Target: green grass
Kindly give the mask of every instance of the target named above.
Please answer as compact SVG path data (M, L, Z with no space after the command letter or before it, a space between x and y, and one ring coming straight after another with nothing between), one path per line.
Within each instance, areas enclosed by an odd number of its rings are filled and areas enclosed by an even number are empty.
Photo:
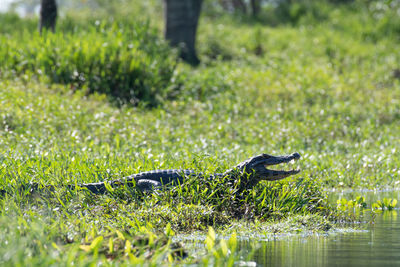
M0 227L4 233L0 237L0 265L67 265L73 258L77 265L104 264L127 265L131 263L154 265L173 263L228 264L239 260L240 254L233 239L227 243L216 241L210 226L223 235L310 231L326 231L334 227L335 207L327 204L326 189L399 187L400 93L400 80L396 73L400 68L398 20L392 18L395 9L377 10L373 2L365 6L361 4L339 5L324 4L324 8L309 7L323 13L317 16L303 8L302 15L280 21L265 21L227 15L213 17L210 9L201 19L198 38L198 47L203 64L194 69L176 60L174 53L161 42L149 44L141 35L161 40L153 26L161 25L158 19L140 28L144 31L132 37L131 24L123 16L112 24L105 20L105 32L97 31L93 25L96 19L77 15L60 21L57 34L40 37L33 32L36 21L1 15L0 21L12 22L17 26L12 28L0 22L2 35L1 58L19 58L20 65L11 60L0 61L0 188L12 192L0 201ZM174 168L186 168L207 173L222 172L249 157L260 153L287 154L296 151L302 155L300 162L301 174L279 182L263 182L239 198L231 198L233 189L218 181L210 186L194 179L175 189L154 195L134 196L125 188L103 196L94 196L86 192L68 192L61 185L108 180L147 170ZM149 98L140 98L144 105L115 104L103 83L80 83L74 80L55 80L51 67L47 71L44 67L48 59L56 55L64 70L81 64L88 81L96 76L96 72L85 72L102 52L111 54L109 61L125 67L133 58L138 59L145 74L137 76ZM180 247L171 241L174 234L190 234L196 231L209 234L202 256L195 258L188 250L189 258L179 262ZM30 196L18 191L19 185L30 182L57 185L56 194L41 194ZM102 78L125 84L126 72L109 68ZM130 42L137 42L138 54L128 53L125 49ZM51 47L64 47L58 55ZM156 5L149 13L161 12ZM117 30L115 25L123 25L125 30ZM144 107L147 103L154 103L153 108ZM83 58L75 60L75 55L80 53ZM89 48L79 51L80 44ZM107 48L99 45L109 41ZM229 257L227 247L234 251ZM77 27L72 27L75 18Z
M140 22L128 24L93 21L89 21L87 27L82 27L79 32L72 27L65 27L67 31L57 34L47 32L40 36L38 32L33 33L25 31L23 35L18 32L10 32L4 35L0 41L3 45L0 51L0 65L3 77L25 76L53 83L66 84L73 90L83 90L87 93L99 93L106 94L123 104L127 103L136 104L140 102L146 105L153 106L162 102L173 94L173 88L168 88L173 79L177 60L175 54L147 23Z

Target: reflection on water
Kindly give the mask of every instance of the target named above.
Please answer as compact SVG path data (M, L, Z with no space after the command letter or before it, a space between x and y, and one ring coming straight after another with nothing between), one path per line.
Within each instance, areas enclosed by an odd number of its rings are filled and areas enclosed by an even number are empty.
M377 215L374 224L368 225L367 231L360 231L356 232L331 234L324 236L293 237L281 240L262 242L256 240L243 242L242 246L245 250L255 246L260 247L251 259L257 262L258 266L359 266L400 266L400 220L398 216L398 211L393 211L381 213ZM348 200L356 196L354 195L362 195L366 197L370 204L378 199L382 199L385 197L397 198L399 200L400 192L395 192L390 192L348 194L344 195Z

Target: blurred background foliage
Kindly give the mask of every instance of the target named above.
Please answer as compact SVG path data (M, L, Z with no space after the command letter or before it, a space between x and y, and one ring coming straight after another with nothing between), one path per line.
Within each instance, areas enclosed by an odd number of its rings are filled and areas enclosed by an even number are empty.
M204 96L204 87L195 74L197 72L183 65L178 67L177 52L169 48L161 36L163 29L163 6L161 1L117 0L119 1L85 0L58 1L60 18L57 24L57 35L46 34L45 41L36 34L39 0L19 0L11 3L9 9L25 16L21 18L13 12L0 15L0 32L3 45L0 50L0 60L1 75L11 76L24 74L55 83L69 84L72 90L83 89L88 93L105 93L116 103L121 104L130 103L135 105L139 103L149 106L157 106L167 99L172 99L181 94L187 95L187 89L196 91L193 97ZM289 27L315 29L322 25L345 34L356 36L359 40L373 43L383 39L400 40L400 1L394 0L377 1L325 0L321 1L301 0L250 1L226 0L215 1L206 0L203 5L197 44L201 59L206 66L218 61L251 61L251 57L264 57L272 48L266 46L275 44L268 44L268 34L265 27ZM205 84L224 83L212 75L201 76ZM326 52L329 57L337 57L339 54L327 45ZM244 29L239 37L232 28ZM218 88L232 86L230 81L227 85L221 84ZM253 12L255 1L258 11Z

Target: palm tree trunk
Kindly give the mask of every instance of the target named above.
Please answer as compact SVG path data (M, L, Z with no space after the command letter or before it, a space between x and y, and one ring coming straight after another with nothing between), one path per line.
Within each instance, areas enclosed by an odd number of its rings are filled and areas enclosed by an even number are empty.
M39 31L42 33L43 28L50 29L53 33L55 30L56 21L57 15L57 8L56 1L54 0L41 0L40 19Z
M260 0L251 0L252 14L255 17L259 14L260 10Z
M245 14L247 13L247 9L246 5L243 0L232 0L232 1L235 11L239 11L238 10L242 13Z
M200 62L196 54L195 45L196 33L202 4L203 0L164 0L165 8L165 37L169 42L171 46L178 47L180 50L180 54L181 58L192 65L196 65Z

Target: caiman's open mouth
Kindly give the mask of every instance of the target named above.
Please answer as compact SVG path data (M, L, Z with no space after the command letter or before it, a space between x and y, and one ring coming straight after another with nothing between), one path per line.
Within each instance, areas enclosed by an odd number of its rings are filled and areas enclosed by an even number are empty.
M266 154L262 155L266 161L264 165L265 166L269 166L276 165L284 163L287 164L292 163L300 158L300 154L296 152L292 154L287 156L273 156ZM266 179L269 180L273 180L282 179L289 176L296 174L300 172L300 169L280 170L273 170L265 168L268 173L267 172Z
M290 155L280 156L274 156L267 154L262 154L254 157L238 165L237 168L248 173L252 173L257 180L279 180L298 173L300 172L300 169L282 170L275 170L267 169L266 166L271 166L289 162L297 160L300 158L300 154L296 152Z

